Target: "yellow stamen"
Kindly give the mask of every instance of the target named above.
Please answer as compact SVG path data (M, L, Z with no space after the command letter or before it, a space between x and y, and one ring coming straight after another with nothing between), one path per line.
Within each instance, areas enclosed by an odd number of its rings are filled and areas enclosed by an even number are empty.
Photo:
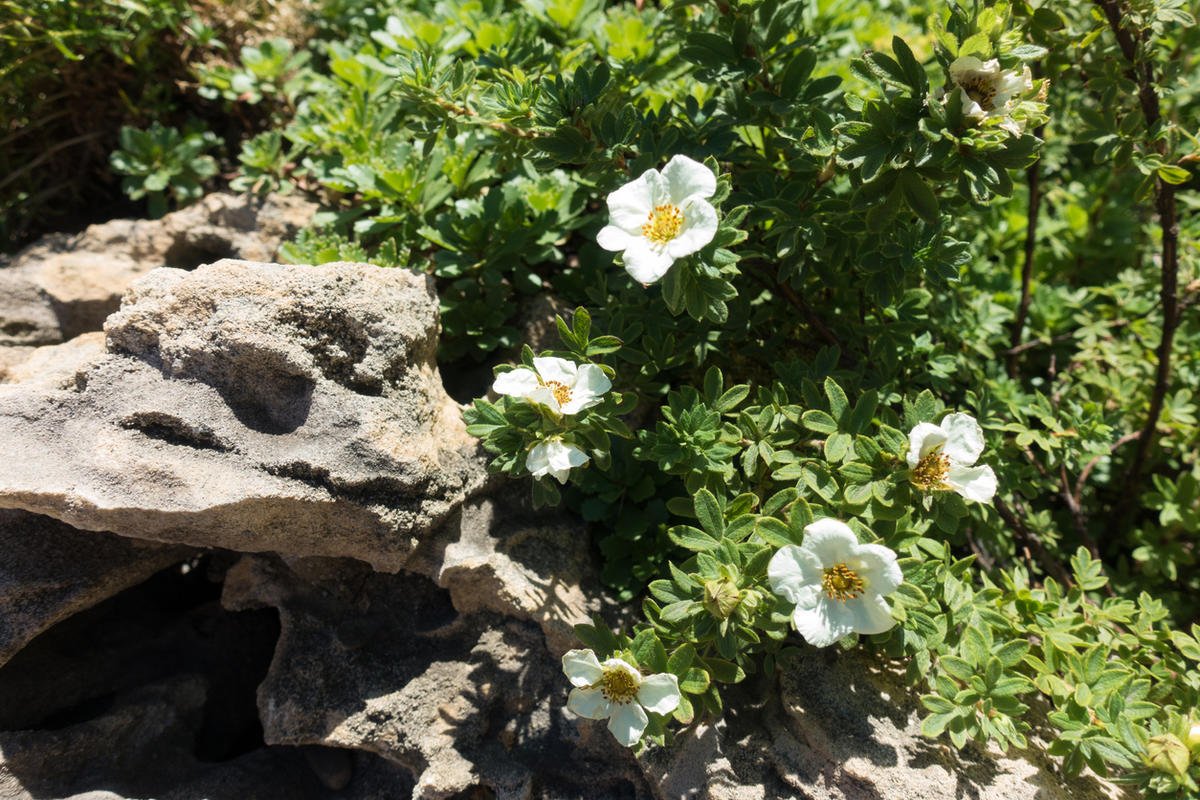
M864 594L864 583L857 573L848 568L846 564L842 563L825 569L822 582L827 598L843 601L856 598Z
M664 244L674 239L678 236L684 220L681 210L675 205L669 203L657 206L648 214L648 222L642 225L641 229L644 236L654 242L660 244Z
M636 678L625 669L618 667L604 669L601 679L590 688L599 687L604 698L610 702L621 704L627 704L635 700L639 686Z
M555 399L560 406L564 406L570 401L572 396L570 388L561 382L553 380L548 380L545 385L550 388Z
M916 467L911 470L910 481L922 490L929 491L943 488L950 469L950 457L942 454L940 445L920 459Z

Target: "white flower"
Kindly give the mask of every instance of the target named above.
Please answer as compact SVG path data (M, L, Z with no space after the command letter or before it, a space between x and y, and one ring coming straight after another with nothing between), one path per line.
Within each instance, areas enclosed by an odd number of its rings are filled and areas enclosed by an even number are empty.
M984 449L983 431L975 419L968 414L955 413L947 416L940 425L919 422L909 434L910 447L906 456L912 483L924 491L953 490L969 500L990 503L997 489L997 480L991 466L973 466Z
M1195 749L1200 748L1200 724L1195 724L1190 727L1187 743L1190 748Z
M589 458L583 451L574 445L563 442L559 439L547 439L531 447L526 459L526 466L533 477L540 477L550 474L561 483L565 483L571 468L581 466L587 463Z
M808 643L818 647L829 646L852 632L871 634L887 631L895 624L884 596L895 590L904 580L895 553L882 545L860 544L850 527L837 520L824 518L805 526L804 544L783 546L772 558L768 566L768 578L773 591L795 605L792 620L794 627Z
M1011 70L1001 70L997 58L984 62L973 56L964 56L956 59L949 67L950 78L960 90L964 116L979 122L989 117L1007 117L1010 112L1011 99L1016 95L1033 89L1030 69L1026 66L1023 71ZM1009 126L1001 125L1007 129L1011 129L1011 119Z
M534 368L520 367L497 376L492 389L499 394L523 398L546 406L557 413L570 415L591 407L601 402L601 396L611 388L611 382L600 367L592 364L581 364L555 357L533 358Z
M579 716L590 719L609 719L608 728L623 746L632 746L640 739L648 723L647 711L666 715L678 708L681 697L677 676L666 672L643 677L636 668L619 658L610 658L601 663L591 649L568 651L562 658L564 672L574 687L568 697L567 708Z
M600 230L597 240L602 248L612 251L622 251L626 271L643 285L653 283L665 275L675 260L698 251L712 240L718 228L717 212L707 200L716 190L716 177L709 168L683 155L675 155L660 172L651 168L607 197L611 223Z

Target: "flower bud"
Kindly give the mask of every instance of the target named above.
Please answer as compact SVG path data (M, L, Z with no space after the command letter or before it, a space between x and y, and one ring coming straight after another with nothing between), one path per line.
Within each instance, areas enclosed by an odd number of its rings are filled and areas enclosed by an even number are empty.
M1178 776L1186 774L1190 761L1190 754L1187 746L1175 734L1163 734L1151 738L1147 745L1147 763L1153 768L1166 773Z
M726 577L716 580L710 580L705 583L703 604L706 610L715 617L722 620L727 619L732 615L741 601L741 594L735 582Z
M1200 724L1193 724L1190 729L1187 741L1189 748L1194 751L1200 750Z

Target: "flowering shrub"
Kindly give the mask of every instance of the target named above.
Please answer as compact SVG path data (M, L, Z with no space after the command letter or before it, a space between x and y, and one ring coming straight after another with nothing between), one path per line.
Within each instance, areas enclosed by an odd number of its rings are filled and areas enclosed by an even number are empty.
M927 711L922 730L962 748L969 740L1046 748L1070 775L1089 767L1161 798L1200 791L1200 634L1197 385L1195 162L1200 111L1191 56L1200 44L1193 18L1178 0L957 4L806 4L792 0L736 0L708 5L423 0L374 3L325 26L303 77L274 83L295 115L272 147L253 145L253 174L320 190L331 210L288 251L296 262L362 258L433 274L443 303L442 371L495 367L465 417L501 472L531 485L535 505L562 503L593 525L609 587L643 612L633 629L612 630L599 620L576 629L583 647L564 659L569 709L608 723L623 744L670 741L676 727L723 712L722 686L783 667L799 646L863 647L907 675ZM558 301L558 350L521 349L518 321L546 294Z

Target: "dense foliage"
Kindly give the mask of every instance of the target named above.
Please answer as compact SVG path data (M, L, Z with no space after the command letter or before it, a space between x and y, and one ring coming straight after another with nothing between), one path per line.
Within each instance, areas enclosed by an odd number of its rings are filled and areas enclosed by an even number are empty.
M1200 625L1198 383L1196 181L1200 35L1183 0L968 4L951 8L822 0L719 0L715 4L604 5L594 0L418 0L404 3L337 0L323 4L306 50L278 40L242 50L240 63L200 74L206 95L238 114L255 107L273 124L242 146L235 187L261 191L315 191L329 210L286 251L297 264L352 259L432 273L441 291L443 372L519 361L524 372L496 385L534 387L475 402L466 418L505 473L532 482L534 503L563 503L593 524L610 588L625 601L642 598L643 621L631 632L582 625L578 635L596 654L679 679L678 724L722 711L721 686L776 666L797 645L794 609L772 574L778 553L798 553L822 518L847 522L859 541L895 552L904 582L885 599L896 625L881 633L842 636L903 668L923 694L927 735L1023 746L1036 734L1072 775L1087 766L1161 797L1200 796ZM713 174L711 235L648 286L630 276L636 255L599 246L597 234L620 216L614 193L682 153ZM916 451L913 437L966 417L979 420L996 494L948 490L937 449ZM576 311L559 319L561 349L518 352L523 315L545 294ZM566 412L567 373L545 358L600 365L613 387L588 407ZM678 203L673 212L653 208L643 233L652 243L676 238ZM853 579L826 564L825 593L855 598ZM649 714L648 739L671 738L667 715ZM143 189L177 192L170 176Z

